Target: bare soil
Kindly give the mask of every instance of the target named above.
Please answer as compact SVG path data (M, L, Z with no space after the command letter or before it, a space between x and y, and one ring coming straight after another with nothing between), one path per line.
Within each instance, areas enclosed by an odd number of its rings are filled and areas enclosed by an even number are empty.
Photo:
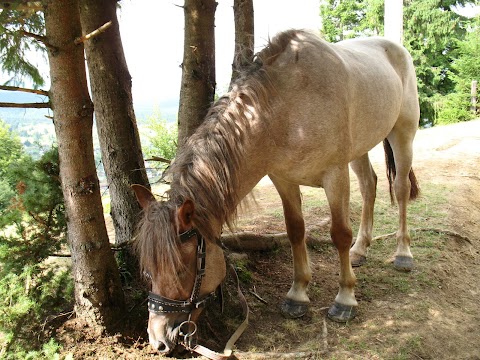
M328 209L322 189L302 188L307 227L326 223L315 235L325 241L310 248L313 279L309 289L311 304L309 312L301 319L293 320L282 317L279 306L291 283L291 255L287 246L266 252L248 252L245 259L236 263L251 311L249 327L237 343L238 357L242 359L284 358L297 359L480 359L480 122L476 121L418 131L414 152L414 168L424 196L410 206L414 209L409 217L416 268L410 273L401 273L394 270L389 260L395 249L394 236L381 237L373 242L366 265L355 270L358 282L356 292L359 305L357 318L347 324L337 324L326 319L325 315L338 290L338 261L336 251L328 239ZM56 334L64 347L63 355L72 354L75 359L143 359L159 357L147 344L145 304L137 303L125 320L127 326L114 336L94 337L65 325ZM285 232L280 200L269 181L262 181L256 188L256 205L243 212L238 221L239 230L247 230L262 234ZM240 322L232 288L227 285L227 310L222 316L216 304L207 311L200 340L203 344L220 349L236 324ZM374 237L396 231L396 208L390 206L382 149L378 147L371 152L371 160L379 178L375 230ZM352 207L351 216L354 229L358 226L361 208L356 180L352 178Z

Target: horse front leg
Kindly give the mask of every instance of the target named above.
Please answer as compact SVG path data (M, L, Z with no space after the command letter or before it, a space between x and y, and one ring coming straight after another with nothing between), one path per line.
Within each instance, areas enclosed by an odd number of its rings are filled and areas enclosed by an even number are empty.
M351 265L349 252L352 240L352 233L349 216L349 201L350 183L348 169L348 165L329 172L323 179L323 184L331 212L331 237L334 244L338 251L340 264L339 291L335 299L335 303L330 308L328 312L328 316L331 320L339 322L347 322L355 317L357 302L355 298L354 289L356 283L356 279Z
M301 196L299 186L289 183L270 175L270 177L278 192L282 201L287 232L291 245L293 261L293 282L281 307L281 311L286 317L293 318L298 318L304 315L307 311L310 300L307 294L307 287L312 277L306 245L304 221L301 206Z

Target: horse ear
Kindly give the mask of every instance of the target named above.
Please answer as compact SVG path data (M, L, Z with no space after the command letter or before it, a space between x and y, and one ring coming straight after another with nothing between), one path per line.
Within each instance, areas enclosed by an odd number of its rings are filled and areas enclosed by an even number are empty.
M190 200L186 199L183 203L178 210L178 217L180 229L179 228L180 232L182 232L188 230L191 228L195 209L194 203Z
M145 209L148 205L151 202L155 201L154 195L150 192L150 190L143 186L138 184L134 184L130 186L134 191L137 199L142 209Z

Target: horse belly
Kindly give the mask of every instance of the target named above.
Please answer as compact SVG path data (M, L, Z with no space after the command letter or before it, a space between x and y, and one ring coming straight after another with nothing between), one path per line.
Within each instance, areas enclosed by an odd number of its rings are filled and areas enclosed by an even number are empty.
M280 157L282 160L275 163L270 169L269 174L272 174L288 182L301 185L316 187L322 187L324 174L328 172L331 167L348 166L348 162L346 157L339 153L328 154L327 156L320 151L319 152L309 153L308 154L295 152L284 155Z

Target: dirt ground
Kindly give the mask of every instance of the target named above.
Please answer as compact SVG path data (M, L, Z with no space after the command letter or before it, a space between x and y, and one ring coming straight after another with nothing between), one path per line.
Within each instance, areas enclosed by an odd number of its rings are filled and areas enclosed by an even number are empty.
M355 270L357 281L356 295L359 303L357 318L347 324L337 324L326 319L325 315L338 290L338 261L336 252L328 238L328 210L322 190L302 188L307 227L324 224L314 235L324 241L310 247L313 278L309 291L312 306L303 318L295 320L286 319L280 314L279 306L291 283L291 257L289 247L280 247L271 251L246 253L246 258L237 264L251 312L249 327L237 343L238 357L242 359L284 358L295 359L480 359L480 120L418 131L414 146L414 168L424 196L410 205L413 209L409 219L416 267L410 274L394 271L390 261L395 249L394 237L381 235L396 231L396 209L389 204L383 149L378 147L371 151L371 159L378 176L378 195L374 236L380 236L372 243L367 264ZM132 320L130 326L117 335L100 338L78 337L64 329L57 334L64 345L64 356L71 354L76 359L143 359L159 357L149 347L146 335L146 310L136 315L144 318ZM257 206L251 207L239 217L238 228L263 234L285 232L280 201L272 185L264 180L255 188ZM227 335L239 322L238 317L227 315L238 312L232 299L231 310L220 316L215 304L207 313L200 342L219 349ZM361 206L356 180L352 178L352 222L354 229L358 228ZM227 288L227 297L233 292Z

